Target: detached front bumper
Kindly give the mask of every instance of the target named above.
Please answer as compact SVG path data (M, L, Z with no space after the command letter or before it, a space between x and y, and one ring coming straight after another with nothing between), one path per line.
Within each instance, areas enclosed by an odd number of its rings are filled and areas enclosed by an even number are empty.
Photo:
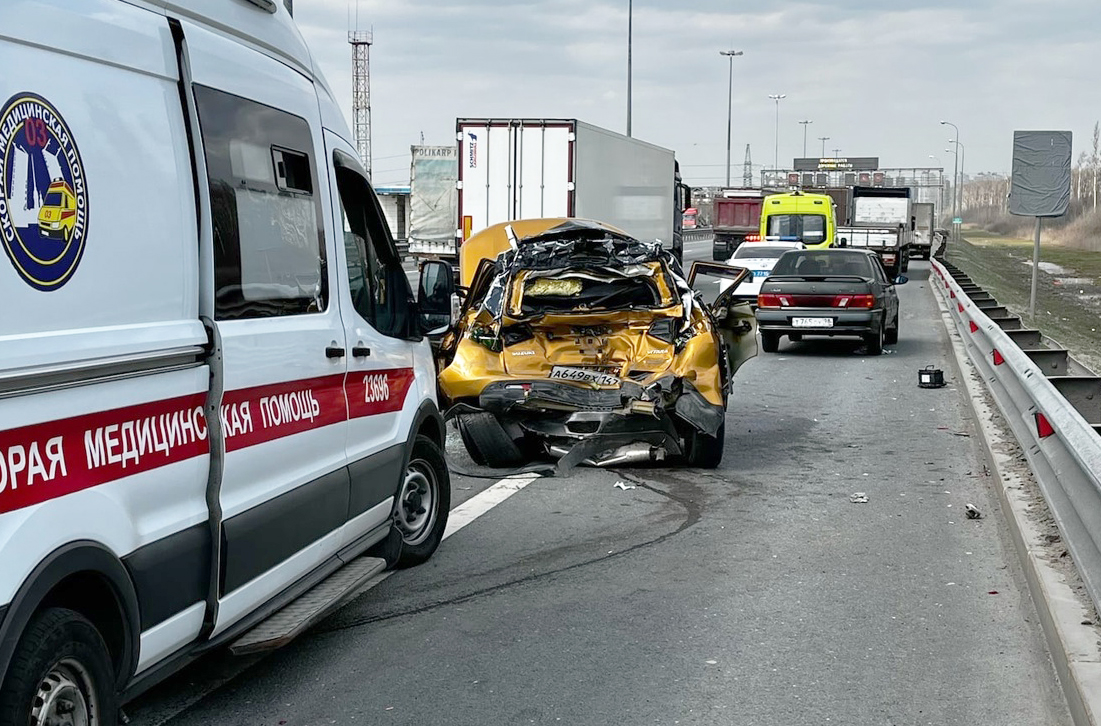
M784 334L796 333L807 335L830 336L844 336L863 335L876 330L881 323L883 315L883 309L867 310L841 310L836 308L820 309L807 308L797 309L771 309L757 308L756 315L759 331ZM812 327L794 326L793 318L830 318L833 322L832 327Z

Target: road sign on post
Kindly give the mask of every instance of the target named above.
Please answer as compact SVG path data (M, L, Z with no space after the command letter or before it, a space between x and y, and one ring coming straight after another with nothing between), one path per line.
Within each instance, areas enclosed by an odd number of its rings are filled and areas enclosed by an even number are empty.
M1072 133L1068 131L1014 131L1014 138L1009 212L1014 215L1035 217L1035 229L1029 315L1034 319L1035 313L1040 255L1041 218L1062 216L1068 208L1071 188Z
M963 221L961 217L957 217L953 218L952 223L958 225L962 224Z

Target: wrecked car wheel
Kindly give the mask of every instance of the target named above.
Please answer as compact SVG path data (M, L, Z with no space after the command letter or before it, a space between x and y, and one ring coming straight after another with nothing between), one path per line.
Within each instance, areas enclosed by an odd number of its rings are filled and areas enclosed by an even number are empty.
M778 351L780 335L775 333L763 332L761 334L761 346L764 352L774 353Z
M718 467L722 459L725 439L725 421L719 428L715 437L710 436L694 429L687 431L685 437L685 458L688 465L694 467L712 469Z
M801 333L792 333L788 335L789 341L793 342L797 342L802 341L803 337Z
M481 466L486 464L485 459L469 431L468 425L465 420L467 416L461 416L456 418L456 424L462 441L470 457L475 464Z
M500 424L494 415L489 413L475 413L461 416L459 420L460 432L466 432L461 436L474 462L494 468L512 467L523 463L524 457L521 450Z

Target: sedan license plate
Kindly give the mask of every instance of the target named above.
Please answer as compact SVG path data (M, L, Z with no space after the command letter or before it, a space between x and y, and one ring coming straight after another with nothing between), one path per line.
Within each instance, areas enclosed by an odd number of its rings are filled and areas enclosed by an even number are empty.
M550 375L551 379L588 383L592 383L603 386L619 386L622 381L616 376L596 371L564 366L553 366Z
M833 327L834 322L832 318L826 317L796 317L792 319L792 327L811 328L829 328Z

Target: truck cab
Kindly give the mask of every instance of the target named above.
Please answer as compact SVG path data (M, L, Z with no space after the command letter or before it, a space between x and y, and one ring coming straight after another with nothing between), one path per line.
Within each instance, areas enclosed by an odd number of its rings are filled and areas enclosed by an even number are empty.
M787 193L769 195L765 198L760 221L760 236L764 239L772 238L783 241L797 241L812 249L820 249L834 246L836 230L836 217L832 198L827 195L795 191Z

